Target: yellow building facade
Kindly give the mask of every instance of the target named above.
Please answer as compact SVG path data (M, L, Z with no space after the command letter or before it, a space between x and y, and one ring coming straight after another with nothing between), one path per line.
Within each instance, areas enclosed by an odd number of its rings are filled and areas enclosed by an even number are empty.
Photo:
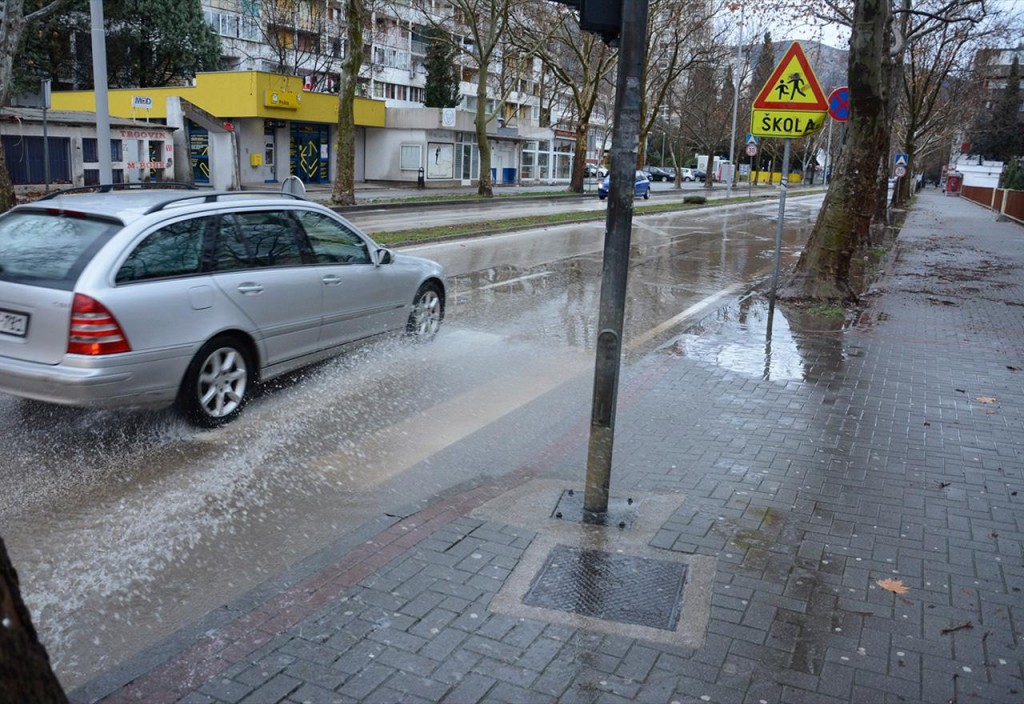
M156 122L177 128L175 143L175 162L191 167L191 180L227 188L279 182L294 174L305 183L324 184L331 182L336 138L338 95L303 90L302 78L254 71L198 73L191 86L108 90L108 104L110 116ZM355 153L357 181L365 165L365 129L385 126L385 102L356 97L354 108L357 136ZM65 91L52 94L52 110L95 112L94 91ZM189 180L189 174L176 168L176 179Z

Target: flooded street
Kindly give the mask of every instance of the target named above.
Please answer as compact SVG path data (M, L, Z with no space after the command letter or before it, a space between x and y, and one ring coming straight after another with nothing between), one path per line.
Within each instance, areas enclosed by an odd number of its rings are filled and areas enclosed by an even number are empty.
M215 431L196 430L169 411L114 412L52 407L0 395L0 457L0 531L20 575L24 596L64 687L73 688L382 515L405 515L455 486L512 471L567 428L588 418L601 271L603 224L589 223L402 249L440 261L450 276L447 319L436 342L421 347L390 339L374 343L270 385L255 398L238 421ZM777 202L770 202L635 219L625 329L628 359L662 346L766 378L799 379L807 373L787 326L778 324L770 350L758 334L766 311L753 304L747 309L726 306L771 272ZM792 262L814 221L821 195L787 202L783 262ZM725 345L708 342L702 331L726 325L742 331Z

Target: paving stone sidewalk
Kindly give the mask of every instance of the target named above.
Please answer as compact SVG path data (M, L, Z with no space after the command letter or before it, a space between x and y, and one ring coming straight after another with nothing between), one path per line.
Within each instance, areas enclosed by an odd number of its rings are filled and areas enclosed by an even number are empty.
M858 324L841 331L814 330L776 311L772 349L752 342L766 322L764 310L738 304L622 372L612 494L635 497L642 517L647 496L673 497L675 508L646 534L627 528L591 529L611 555L638 549L688 564L679 619L702 624L698 646L643 637L619 621L603 623L572 613L560 619L499 609L533 553L560 529L555 519L516 520L515 512L494 513L490 499L580 482L586 454L586 427L578 427L500 481L463 488L412 515L383 518L246 598L72 693L72 701L147 702L695 702L746 703L1023 702L1024 681L1024 228L973 204L926 190L918 197ZM698 565L709 564L706 607L700 605Z

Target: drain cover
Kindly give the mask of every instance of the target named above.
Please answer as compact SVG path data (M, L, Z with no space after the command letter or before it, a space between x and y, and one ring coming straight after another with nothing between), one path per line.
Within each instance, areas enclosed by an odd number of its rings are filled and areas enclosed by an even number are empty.
M555 545L523 599L525 605L552 609L611 621L667 630L674 630L679 619L687 566L681 563Z

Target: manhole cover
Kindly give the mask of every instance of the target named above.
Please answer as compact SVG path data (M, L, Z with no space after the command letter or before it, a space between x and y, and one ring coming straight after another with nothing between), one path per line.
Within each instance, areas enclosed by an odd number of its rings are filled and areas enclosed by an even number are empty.
M680 563L556 545L550 552L546 561L523 599L525 605L558 610L611 621L667 630L674 630L679 619L687 566Z

